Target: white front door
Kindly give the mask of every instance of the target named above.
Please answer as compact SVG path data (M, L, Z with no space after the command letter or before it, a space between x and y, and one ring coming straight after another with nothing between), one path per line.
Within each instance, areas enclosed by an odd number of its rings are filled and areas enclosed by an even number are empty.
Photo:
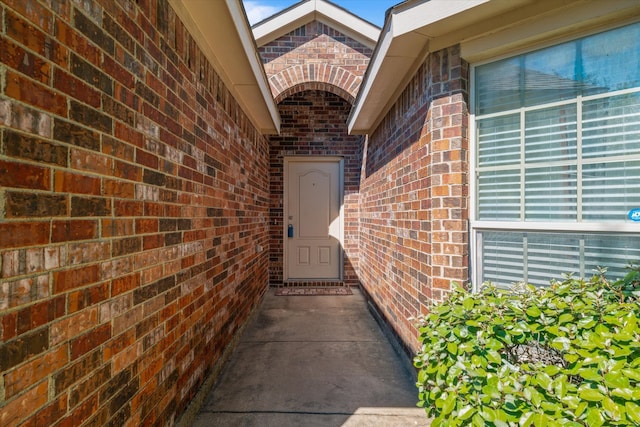
M341 207L342 203L342 159L325 160L297 158L285 160L285 199L284 228L286 271L286 279L316 279L337 280L341 278L342 251L341 245L342 233Z

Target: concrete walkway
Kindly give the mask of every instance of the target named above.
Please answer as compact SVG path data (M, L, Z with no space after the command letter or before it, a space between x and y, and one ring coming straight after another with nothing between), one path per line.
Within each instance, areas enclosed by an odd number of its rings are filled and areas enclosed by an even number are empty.
M244 331L237 346L193 422L194 427L226 426L279 426L429 426L424 410L416 407L417 390L406 366L396 354L369 311L365 300L358 289L353 289L354 295L328 296L275 296L275 289L270 289L257 313Z

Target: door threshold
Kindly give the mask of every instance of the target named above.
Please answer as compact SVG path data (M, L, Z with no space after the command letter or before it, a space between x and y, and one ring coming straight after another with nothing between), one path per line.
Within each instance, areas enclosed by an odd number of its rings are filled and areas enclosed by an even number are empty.
M339 287L333 286L331 287L284 287L276 288L275 295L278 296L323 296L346 295L354 295L350 287Z
M281 283L274 285L277 287L345 287L344 281L340 280L335 280L301 279L289 279L291 280L286 280Z

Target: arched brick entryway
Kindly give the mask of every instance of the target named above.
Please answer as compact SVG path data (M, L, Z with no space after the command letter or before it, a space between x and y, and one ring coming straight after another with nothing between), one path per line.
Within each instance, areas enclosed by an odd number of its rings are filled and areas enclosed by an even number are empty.
M307 87L300 87L301 84L326 84L319 90L325 90L338 95L352 103L355 99L370 59L373 53L373 49L329 26L319 21L313 21L258 48L274 98L278 103L287 96ZM342 93L336 93L337 89Z
M270 86L276 102L278 103L287 97L297 92L305 90L323 90L337 95L353 104L362 80L362 76L359 76L341 67L324 64L306 64L304 65L297 65L287 68L272 76L269 79Z
M283 194L284 158L290 156L338 156L345 158L344 197L344 283L353 284L358 282L356 271L358 262L357 219L360 173L362 162L363 136L348 135L347 121L359 89L370 58L373 53L372 49L321 22L313 21L258 48L262 58L272 93L280 111L282 122L280 134L269 137L270 153L270 281L273 285L283 282Z

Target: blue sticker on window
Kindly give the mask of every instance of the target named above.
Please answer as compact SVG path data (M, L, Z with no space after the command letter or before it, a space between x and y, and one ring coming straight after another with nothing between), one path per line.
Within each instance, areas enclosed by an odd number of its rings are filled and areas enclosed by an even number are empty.
M640 208L635 208L631 210L630 210L628 214L629 219L633 221L640 222Z

